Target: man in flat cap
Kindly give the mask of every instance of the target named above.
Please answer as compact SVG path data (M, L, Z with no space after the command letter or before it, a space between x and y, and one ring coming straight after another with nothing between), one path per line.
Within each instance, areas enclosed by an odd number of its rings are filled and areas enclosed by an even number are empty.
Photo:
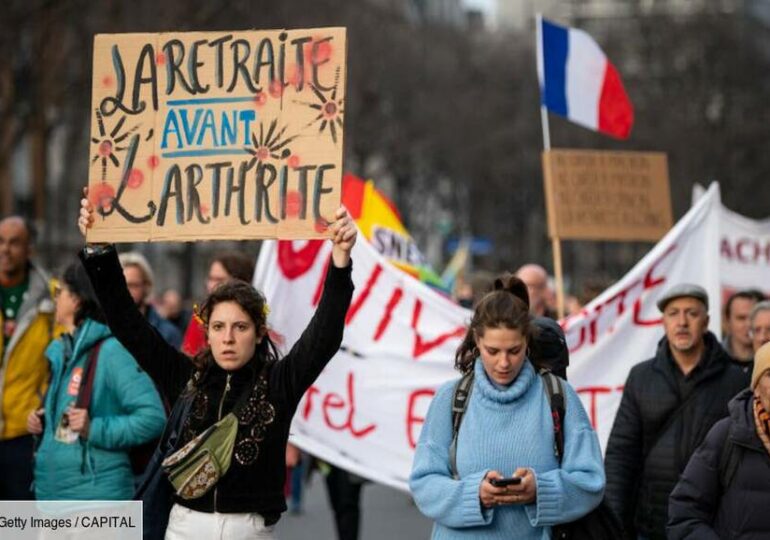
M605 456L607 501L622 520L628 538L665 539L669 496L694 450L698 447L713 424L728 414L727 404L733 396L748 386L750 377L733 363L716 338L709 330L709 300L706 290L696 284L679 284L666 291L656 304L661 312L665 335L660 341L654 357L633 367L626 382L620 406L612 428Z

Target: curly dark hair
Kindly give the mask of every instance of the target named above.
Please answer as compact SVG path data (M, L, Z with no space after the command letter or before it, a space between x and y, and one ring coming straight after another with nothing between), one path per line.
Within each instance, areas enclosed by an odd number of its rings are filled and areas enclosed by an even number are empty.
M84 267L81 262L78 260L69 264L62 273L61 282L74 295L79 299L79 305L74 315L74 323L77 327L87 318L106 324L106 318L102 310Z
M207 324L215 306L223 302L236 302L249 316L257 329L266 324L266 301L263 295L248 283L241 281L230 281L219 286L209 295L201 307L199 315L204 324ZM278 360L279 352L267 332L261 342L257 345L254 356L250 361L266 362L271 363ZM204 370L214 362L210 347L206 347L192 359L197 369Z
M479 353L475 343L475 338L483 335L485 330L489 328L505 328L520 331L523 337L529 342L533 332L532 320L529 311L529 298L527 288L522 280L509 273L505 273L494 281L493 290L487 293L479 302L476 307L467 332L455 355L455 368L464 374L472 370L475 360Z

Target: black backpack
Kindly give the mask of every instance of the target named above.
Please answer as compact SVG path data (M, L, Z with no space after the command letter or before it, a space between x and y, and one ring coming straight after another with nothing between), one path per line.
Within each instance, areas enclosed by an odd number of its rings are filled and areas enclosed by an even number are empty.
M622 524L603 498L599 506L578 520L568 523L552 526L552 537L561 540L614 540L622 537ZM566 411L566 402L561 379L546 369L540 369L539 374L542 378L551 411L554 433L554 454L561 464L564 448L564 440L563 422ZM449 452L450 466L455 479L459 478L456 465L457 438L460 426L472 392L474 373L472 370L462 377L455 388L452 403L452 414L453 436Z
M537 370L547 370L567 381L566 369L569 365L569 353L564 332L558 322L548 317L537 317L533 319L534 333L530 348L530 360Z

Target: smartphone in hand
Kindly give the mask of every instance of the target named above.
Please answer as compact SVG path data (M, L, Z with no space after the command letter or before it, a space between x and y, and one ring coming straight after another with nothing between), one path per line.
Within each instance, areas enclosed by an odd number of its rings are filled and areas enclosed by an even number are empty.
M511 485L515 485L520 484L522 480L521 477L512 476L507 478L496 478L490 479L490 483L495 487L503 487Z

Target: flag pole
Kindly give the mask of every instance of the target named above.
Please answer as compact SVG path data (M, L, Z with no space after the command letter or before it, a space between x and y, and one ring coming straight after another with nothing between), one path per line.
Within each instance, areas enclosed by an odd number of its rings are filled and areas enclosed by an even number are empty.
M560 320L565 317L565 305L563 279L561 245L559 235L555 235L551 237L554 266L557 301L557 315ZM546 152L550 150L550 138L547 108L541 104L541 120L543 136L543 147Z
M541 105L541 121L543 137L543 146L546 151L550 150L550 136L548 118L548 113L546 107L543 105Z
M561 245L559 235L555 235L551 237L554 266L554 271L556 284L557 306L557 315L559 319L564 318L565 312L565 308L562 265ZM540 72L541 84L544 84L545 78L543 63L542 22L542 15L537 12L536 19L537 47L537 56L538 68ZM543 147L546 152L551 149L550 134L547 109L545 105L541 103L541 122L543 138Z

